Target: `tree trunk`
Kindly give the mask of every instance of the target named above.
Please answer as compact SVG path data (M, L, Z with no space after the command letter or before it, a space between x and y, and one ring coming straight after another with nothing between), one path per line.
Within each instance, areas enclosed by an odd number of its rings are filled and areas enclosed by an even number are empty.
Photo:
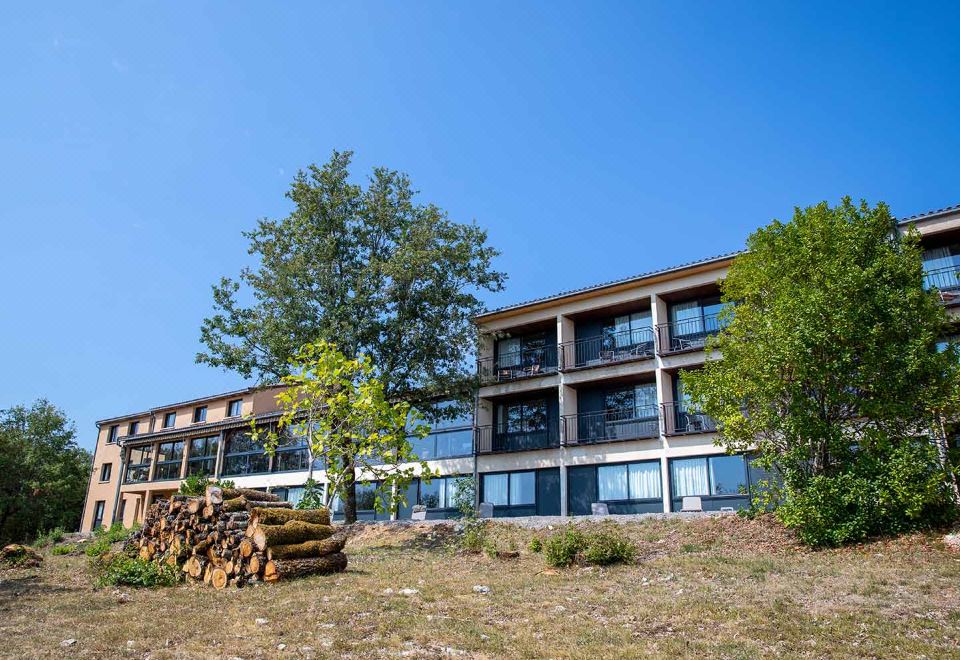
M333 535L333 527L326 525L320 525L294 520L281 525L258 525L252 537L254 544L258 550L263 551L269 546L293 544L311 540L322 540Z
M344 460L344 477L342 486L343 492L344 514L344 520L345 524L350 524L356 522L357 517L355 462L352 457Z
M267 548L267 559L289 559L319 557L342 551L346 540L342 537L331 537L324 540L315 540L307 541L297 544L278 545Z
M310 509L304 510L263 508L257 507L251 511L251 524L280 525L292 520L298 520L315 524L330 525L330 512L326 509Z
M231 499L242 496L249 500L254 501L279 502L281 499L277 495L253 489L243 488L228 488L222 490L223 499Z
M941 416L936 416L934 433L938 454L938 458L945 473L948 485L950 487L955 506L960 506L960 488L958 484L956 476L950 466L949 461L949 442L947 436L945 425Z
M347 563L347 557L342 553L339 552L322 557L303 559L280 559L268 561L264 571L264 581L270 582L309 575L328 574L345 570Z

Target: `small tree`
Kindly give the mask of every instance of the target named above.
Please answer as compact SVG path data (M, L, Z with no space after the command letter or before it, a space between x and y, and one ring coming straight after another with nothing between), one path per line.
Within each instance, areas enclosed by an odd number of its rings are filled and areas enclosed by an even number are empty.
M322 341L303 346L291 362L291 373L281 379L286 388L276 397L282 413L275 430L254 432L255 437L262 439L269 454L275 451L284 433L306 438L310 462L308 482L312 479L315 458L323 461L327 484L324 503L329 508L337 494L344 503L344 516L347 523L356 521L356 508L350 498L345 497L355 482L377 484L374 506L380 511L394 510L403 502L405 490L416 473L414 463L419 463L422 475L428 480L433 474L428 466L414 455L408 436L425 437L430 428L422 423L417 412L407 402L392 402L387 399L382 382L373 375L373 367L367 357L348 358L331 343Z
M797 211L789 224L777 221L755 232L748 240L748 251L735 259L722 286L724 300L737 306L724 312L724 330L707 345L723 358L708 360L703 369L684 373L681 378L693 401L720 423L719 443L731 451L757 450L763 466L776 468L783 479L786 508L781 508L781 519L808 532L812 543L839 543L883 530L893 531L932 521L949 504L952 481L950 467L937 459L936 445L942 441L938 413L951 408L960 375L955 355L935 350L950 324L936 293L924 289L921 251L916 233L901 236L886 206L855 205L846 197L837 208L823 204Z

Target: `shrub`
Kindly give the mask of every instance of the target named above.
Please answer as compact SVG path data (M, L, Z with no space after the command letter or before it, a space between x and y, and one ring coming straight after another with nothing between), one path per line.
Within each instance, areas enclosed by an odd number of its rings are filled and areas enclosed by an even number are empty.
M608 565L616 563L629 563L634 560L636 553L636 546L620 533L609 530L604 530L588 536L586 545L582 553L583 561L590 564L603 565Z
M72 544L65 544L59 545L53 547L51 551L51 555L66 555L71 553L76 550L76 546Z
M93 561L93 567L99 586L130 586L139 587L172 586L180 580L180 572L174 567L159 563L131 557L118 553L104 556Z
M200 473L187 476L181 484L179 490L179 494L189 496L200 496L205 494L207 486L211 485L218 486L222 488L235 488L235 483L230 480L217 480L211 479L208 475Z
M543 548L543 541L538 537L533 537L528 544L528 551L538 554L542 552Z
M542 550L545 562L552 567L566 567L579 562L589 564L604 565L632 562L636 555L636 546L618 530L606 529L593 532L582 532L571 525L549 536L542 544Z
M476 483L472 476L463 476L456 479L454 483L454 494L452 500L453 505L460 513L463 518L468 519L476 518L475 498L476 490Z
M471 518L465 521L463 533L460 539L460 548L466 552L477 553L481 552L486 544L487 531L485 521Z
M315 479L308 479L304 487L304 493L296 508L301 510L306 509L318 509L324 506L322 486Z
M56 527L48 531L42 533L38 535L33 544L37 548L43 548L61 542L65 535L65 530L61 527Z
M99 557L109 552L111 548L111 543L104 537L100 537L88 543L84 547L84 553L89 557Z

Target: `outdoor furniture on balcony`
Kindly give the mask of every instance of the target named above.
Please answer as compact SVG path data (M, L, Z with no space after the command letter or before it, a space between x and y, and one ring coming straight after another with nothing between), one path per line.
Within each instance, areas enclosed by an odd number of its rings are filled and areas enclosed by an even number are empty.
M658 411L655 405L640 409L632 408L624 410L615 410L585 413L564 416L566 444L583 444L652 438L659 437L660 427Z
M667 354L698 350L702 350L706 344L707 338L720 332L722 325L718 318L718 313L692 319L657 325L657 330L661 354Z
M666 435L678 435L700 433L711 433L717 431L717 425L715 420L705 413L694 410L688 410L687 404L678 401L662 404Z
M501 430L493 426L484 426L476 428L475 445L477 454L537 450L560 446L558 425L554 422L547 424L546 428L516 431Z
M481 383L486 385L540 376L555 372L558 370L557 347L553 345L535 349L501 355L496 358L482 358L477 361L477 370Z
M655 346L653 329L645 328L618 333L608 333L597 336L578 339L562 345L563 355L562 368L567 369L600 366L618 362L650 358L654 356Z

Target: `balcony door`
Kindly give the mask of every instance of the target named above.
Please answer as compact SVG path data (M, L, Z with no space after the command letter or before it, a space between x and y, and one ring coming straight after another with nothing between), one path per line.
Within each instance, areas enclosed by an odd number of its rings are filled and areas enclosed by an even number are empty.
M603 351L612 351L615 355L632 351L637 352L652 353L653 342L652 318L650 309L615 317L606 323L603 331L604 335L603 346Z

